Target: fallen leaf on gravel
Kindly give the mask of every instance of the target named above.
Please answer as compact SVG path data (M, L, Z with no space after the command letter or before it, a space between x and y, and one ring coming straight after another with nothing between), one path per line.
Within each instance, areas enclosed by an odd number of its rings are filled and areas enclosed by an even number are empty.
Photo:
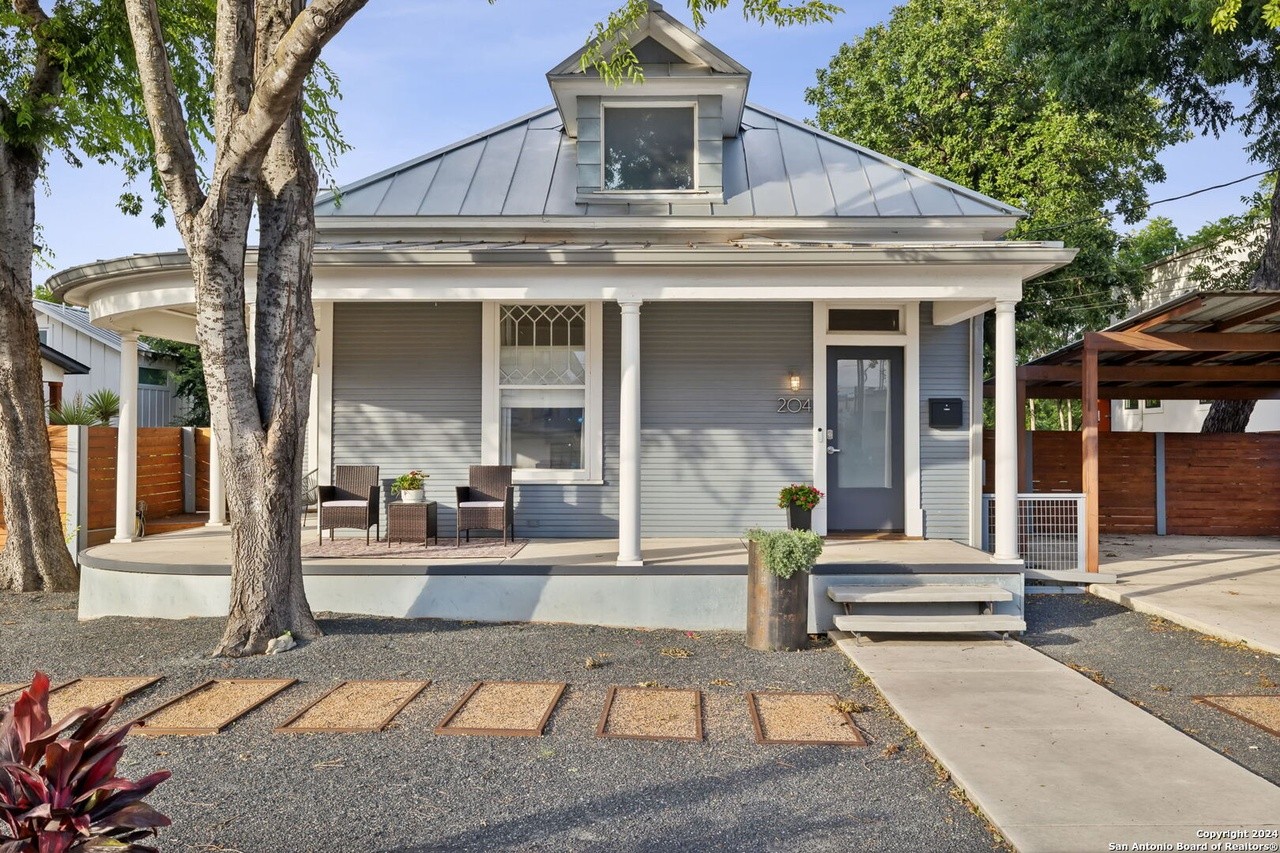
M862 713L868 710L868 706L858 702L850 700L841 700L832 704L830 707L842 713Z
M313 769L328 769L339 768L345 766L344 759L336 758L318 762L312 765Z
M637 683L637 687L648 688L660 688L664 686L658 681L643 681Z
M700 639L699 633L691 631L686 631L685 633L686 637L693 639Z
M693 656L693 652L691 650L679 647L670 647L661 649L660 654L670 658L689 658Z
M1152 685L1152 689L1158 692L1167 693L1171 692L1172 688L1166 685L1160 684L1155 684L1157 685Z
M714 686L723 687L730 687L735 686L733 682L727 679L722 678L712 679L710 683Z
M1270 689L1278 686L1276 682L1265 675L1260 675L1258 679L1259 687L1265 689Z
M882 752L882 756L888 758L902 751L902 747L898 744L891 744L886 746Z

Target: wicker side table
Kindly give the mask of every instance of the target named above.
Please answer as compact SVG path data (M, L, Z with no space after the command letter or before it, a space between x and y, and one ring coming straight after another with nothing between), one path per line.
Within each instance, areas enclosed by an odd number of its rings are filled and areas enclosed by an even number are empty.
M414 502L394 501L387 505L388 527L386 538L389 548L392 540L422 542L425 548L430 537L438 546L437 519L437 505L435 501Z

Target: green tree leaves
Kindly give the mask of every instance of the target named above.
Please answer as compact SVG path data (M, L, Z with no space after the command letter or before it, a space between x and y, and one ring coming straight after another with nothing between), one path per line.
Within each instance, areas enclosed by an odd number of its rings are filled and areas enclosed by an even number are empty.
M861 37L841 48L805 96L817 109L816 124L824 129L1029 211L1030 216L1009 237L1060 241L1081 251L1073 265L1028 284L1019 314L1019 347L1027 358L1061 346L1085 326L1102 324L1141 288L1141 274L1118 264L1114 255L1120 238L1099 212L1114 204L1129 222L1141 218L1146 198L1145 185L1165 177L1156 152L1184 134L1159 120L1158 105L1147 90L1128 91L1122 109L1107 113L1072 107L1054 92L1043 63L1014 53L1014 0L912 0L897 8L888 22L868 29Z

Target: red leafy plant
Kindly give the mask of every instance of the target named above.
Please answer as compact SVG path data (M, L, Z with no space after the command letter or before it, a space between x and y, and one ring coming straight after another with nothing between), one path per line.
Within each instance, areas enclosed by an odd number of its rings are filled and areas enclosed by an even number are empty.
M132 723L108 732L103 730L122 700L101 706L78 708L53 725L48 712L49 678L39 671L11 708L5 710L0 725L0 853L83 853L106 850L135 853L154 852L156 848L138 843L156 834L157 828L170 825L169 819L142 800L172 774L161 770L133 782L116 776L116 768L125 748L123 743Z

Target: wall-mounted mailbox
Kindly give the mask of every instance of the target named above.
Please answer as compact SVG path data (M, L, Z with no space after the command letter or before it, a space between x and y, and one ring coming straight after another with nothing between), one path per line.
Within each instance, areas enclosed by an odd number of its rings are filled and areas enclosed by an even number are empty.
M935 429L958 429L963 427L963 400L959 398L929 398L929 427Z

